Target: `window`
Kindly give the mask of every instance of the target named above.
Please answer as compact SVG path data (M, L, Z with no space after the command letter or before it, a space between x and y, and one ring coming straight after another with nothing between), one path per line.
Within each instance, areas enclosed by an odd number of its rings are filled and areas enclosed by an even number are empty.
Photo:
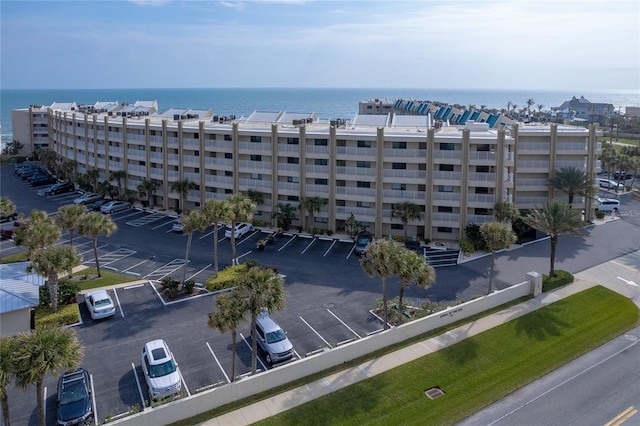
M400 183L393 183L392 186L392 190L399 190L403 191L406 190L406 184Z
M489 173L490 171L490 166L476 166L476 172L481 173Z
M194 168L194 173L199 173L200 171L200 169L198 168Z
M328 140L326 139L315 139L314 144L317 146L327 146L328 144Z
M339 167L345 167L346 165L346 160L336 160L336 165Z
M358 206L356 207L369 208L370 208L370 202L362 201L357 201L356 205Z
M194 151L194 156L199 157L200 153L199 150L195 150L197 151Z
M224 158L227 159L232 159L233 157L232 153L225 153Z
M328 218L324 217L314 217L314 221L317 223L328 223Z
M299 200L299 196L294 196L290 195L288 196L287 197L287 201L298 202Z
M405 170L406 168L406 163L392 163L392 169L397 170Z
M226 141L230 141L232 140L231 135L224 135L224 140Z
M299 177L295 176L288 176L287 178L287 182L292 183L299 183Z
M299 143L299 138L296 138L290 137L288 138L287 139L287 144L298 145Z
M194 133L193 135L193 139L199 139L199 133Z
M439 170L442 171L452 171L454 170L454 166L451 164L440 164L439 166Z
M397 141L392 143L392 147L395 149L406 149L407 145L406 142Z
M336 180L336 186L339 187L345 187L346 185L346 181L344 180Z
M395 224L391 224L391 229L394 230L403 230L404 228L403 224L393 223Z
M490 214L488 209L486 208L475 208L474 214L479 215L488 215Z
M445 185L439 185L438 188L438 192L453 192L453 186Z
M315 180L315 184L318 185L328 185L328 179L320 178L316 178Z
M233 192L233 190L231 189L225 189L224 193L227 194L232 194Z
M369 161L357 161L357 167L362 168L371 168L371 162Z
M250 138L250 142L260 143L261 141L261 137L259 136L251 136Z
M287 163L290 164L299 164L299 158L295 157L287 157Z
M230 177L234 176L233 175L233 172L231 171L225 171L225 176Z
M453 207L447 206L438 206L438 212L453 213Z
M262 175L258 173L252 173L251 175L251 179L256 180L260 180L262 179Z
M371 141L363 140L358 140L357 143L357 147L362 148L370 148L371 146Z
M454 144L452 143L440 143L440 150L449 150L453 151L454 149Z
M454 230L450 227L439 227L441 226L437 227L437 231L443 233L452 233L453 231Z
M491 150L489 144L482 144L477 146L477 151L483 152L487 152Z
M315 162L315 165L325 166L328 165L328 160L326 159L315 159L314 164Z
M369 182L361 181L357 181L357 187L360 188L369 188L371 187L371 183Z
M253 161L260 161L262 160L261 155L253 154L250 156L250 160Z

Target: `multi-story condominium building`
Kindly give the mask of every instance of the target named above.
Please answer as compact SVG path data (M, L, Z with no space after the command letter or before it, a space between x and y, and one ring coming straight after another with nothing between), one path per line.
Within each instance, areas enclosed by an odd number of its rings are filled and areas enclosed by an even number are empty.
M313 114L301 114L257 112L245 118L214 116L211 111L173 110L157 114L157 105L141 104L142 110L134 112L122 106L101 112L90 109L49 107L41 119L28 122L31 129L19 129L14 120L14 130L32 134L36 124L46 124L48 131L45 145L65 158L76 161L78 173L97 168L103 179L116 170L125 170L124 186L134 191L143 180L153 180L159 185L154 197L155 206L162 209L197 208L212 199L221 200L236 192L253 190L262 193L265 202L258 207L254 218L273 223L272 215L280 202L296 208L301 197L320 197L328 201L321 210L305 220L306 226L338 231L352 215L378 237L404 233L403 224L391 214L394 204L407 201L419 205L423 213L420 219L409 221L406 234L423 239L456 242L464 236L464 228L470 223L482 224L493 221L493 206L498 201L512 202L521 209L540 207L550 197L567 200L566 195L553 189L548 182L561 167L577 166L593 177L598 167L597 156L600 151L597 124L586 128L555 124L513 124L492 129L489 124L470 121L458 126L444 124L436 129L430 115L359 114L350 120L320 120ZM179 206L180 195L171 190L172 183L186 178L196 184L186 195L186 206ZM577 197L573 207L585 209L586 219L590 218L592 209L588 200ZM27 115L40 114L43 108L29 108Z

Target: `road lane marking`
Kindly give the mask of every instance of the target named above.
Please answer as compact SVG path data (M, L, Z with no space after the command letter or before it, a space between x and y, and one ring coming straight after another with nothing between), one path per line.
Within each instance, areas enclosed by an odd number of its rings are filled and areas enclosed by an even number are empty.
M206 342L206 344L214 359L217 364L225 377L227 383L230 383L230 380L228 376L223 368L220 363L214 352L208 342Z
M331 349L334 347L328 342L312 327L311 326L303 317L299 316L299 317L316 335Z
M349 330L358 338L361 338L361 336L357 333L345 323L335 314L330 310L327 308L326 310L333 316L342 324Z
M626 409L620 413L610 421L604 424L606 425L603 426L619 426L638 412L639 411L632 406L631 406Z
M124 319L124 314L122 308L122 306L119 300L118 293L117 295L117 291L115 288L113 289L115 296L116 300L118 304L119 310L120 308L121 317L123 317Z
M611 263L612 263L630 270L637 273L638 271L638 270L634 268L619 262L612 260Z

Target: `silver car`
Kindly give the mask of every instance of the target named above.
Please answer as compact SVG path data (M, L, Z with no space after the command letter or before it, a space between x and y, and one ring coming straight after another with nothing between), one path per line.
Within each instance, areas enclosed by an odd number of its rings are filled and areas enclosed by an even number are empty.
M131 203L125 201L113 200L103 205L100 210L104 214L111 214L133 208L132 207Z
M293 347L286 334L275 321L271 318L267 312L262 312L257 319L256 326L256 335L258 344L265 354L266 360L269 364L287 360L293 358Z
M103 195L102 194L90 193L84 193L79 197L73 200L74 205L75 204L79 204L84 205L90 204L102 199Z
M151 398L164 398L181 392L181 376L179 370L178 365L164 340L158 339L146 343L143 349L141 357L141 364L143 372Z

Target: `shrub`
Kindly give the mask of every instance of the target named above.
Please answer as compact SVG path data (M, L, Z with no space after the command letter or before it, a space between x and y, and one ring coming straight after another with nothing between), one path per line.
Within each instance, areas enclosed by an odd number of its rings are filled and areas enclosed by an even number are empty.
M250 266L248 261L239 265L230 266L226 268L218 273L217 277L211 277L207 280L205 285L208 291L217 291L230 288L235 285L235 281L239 276L242 272L246 271Z
M174 279L168 276L166 276L161 280L161 284L163 288L167 291L168 295L172 298L177 296L179 292L180 282L180 281Z
M465 233L466 237L473 243L475 250L483 250L485 247L485 243L481 233L481 228L478 224L470 223L465 227Z
M267 226L267 222L264 220L257 219L253 221L253 225L257 227L265 227Z
M475 247L472 241L468 238L464 238L459 241L460 248L464 254L470 254L475 252Z
M329 237L330 236L333 234L333 230L329 229L326 231L326 233Z
M598 219L604 219L605 215L605 212L600 210L595 209L595 217Z
M67 305L76 303L76 298L80 289L78 285L67 279L63 279L58 281L58 302L59 306ZM39 298L41 306L49 306L50 302L50 297L48 285L39 286Z
M63 326L73 324L79 322L79 311L76 304L70 304L68 305L60 306L57 313L52 313L50 306L40 306L36 308L35 319L36 327L55 326Z
M320 227L313 227L312 232L313 235L323 235L324 233L324 229Z
M567 284L572 283L574 279L573 275L566 271L562 270L556 270L552 276L543 275L543 292L547 292L563 286Z
M191 280L184 281L182 284L182 289L184 293L188 295L193 293L195 285L195 281L191 279Z

